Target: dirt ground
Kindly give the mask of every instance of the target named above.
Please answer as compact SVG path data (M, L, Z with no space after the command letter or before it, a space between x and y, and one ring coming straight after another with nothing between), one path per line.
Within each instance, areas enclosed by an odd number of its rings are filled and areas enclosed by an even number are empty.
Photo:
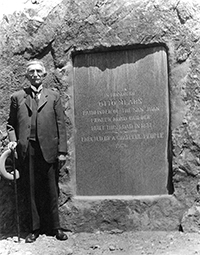
M141 232L121 232L117 230L110 232L84 233L68 233L69 239L65 241L59 241L54 237L44 235L40 235L36 242L30 244L26 244L22 236L19 243L17 237L5 237L0 240L0 255L142 255L152 254L155 255L200 255L200 233L167 232L153 232L149 231Z

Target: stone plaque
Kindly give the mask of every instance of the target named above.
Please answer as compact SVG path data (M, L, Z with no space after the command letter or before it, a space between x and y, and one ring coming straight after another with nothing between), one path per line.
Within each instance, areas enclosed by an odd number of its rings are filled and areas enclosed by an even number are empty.
M77 195L93 196L102 195L148 195L167 194L168 164L168 159L167 155L168 147L169 119L168 73L167 66L167 55L164 47L151 47L151 48L83 54L75 55L74 60L75 129L76 181Z

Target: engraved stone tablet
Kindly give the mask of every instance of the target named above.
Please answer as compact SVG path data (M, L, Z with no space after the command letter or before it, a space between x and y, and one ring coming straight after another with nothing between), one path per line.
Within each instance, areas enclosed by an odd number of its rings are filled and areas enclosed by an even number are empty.
M167 152L168 148L169 116L169 111L167 57L166 50L162 47L151 47L151 48L83 54L76 55L74 59L75 127L76 181L77 195L95 196L98 195L148 195L167 194L168 164Z

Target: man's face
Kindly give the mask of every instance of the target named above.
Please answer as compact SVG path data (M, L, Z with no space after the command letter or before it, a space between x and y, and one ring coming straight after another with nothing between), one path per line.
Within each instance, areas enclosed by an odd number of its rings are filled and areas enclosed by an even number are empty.
M44 69L39 63L35 63L35 64L30 65L27 70L27 77L31 84L32 85L36 87L36 88L40 86L42 83L44 76L45 76Z

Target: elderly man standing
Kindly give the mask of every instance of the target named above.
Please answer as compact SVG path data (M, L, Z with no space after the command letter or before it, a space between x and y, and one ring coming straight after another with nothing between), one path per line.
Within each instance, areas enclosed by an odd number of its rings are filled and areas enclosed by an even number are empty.
M26 76L30 83L30 86L14 93L11 97L10 113L7 125L7 129L10 141L8 147L15 149L16 147L17 154L25 169L28 173L28 177L30 201L30 210L32 222L31 227L31 233L27 236L25 241L28 243L34 242L41 232L44 222L47 226L51 230L51 234L60 240L65 240L69 237L60 229L58 209L58 184L56 180L56 173L59 160L63 164L66 159L67 150L66 135L64 116L64 112L62 107L59 93L57 91L43 87L43 80L46 75L46 71L42 62L38 60L31 60L27 65ZM45 223L47 218L50 219Z

